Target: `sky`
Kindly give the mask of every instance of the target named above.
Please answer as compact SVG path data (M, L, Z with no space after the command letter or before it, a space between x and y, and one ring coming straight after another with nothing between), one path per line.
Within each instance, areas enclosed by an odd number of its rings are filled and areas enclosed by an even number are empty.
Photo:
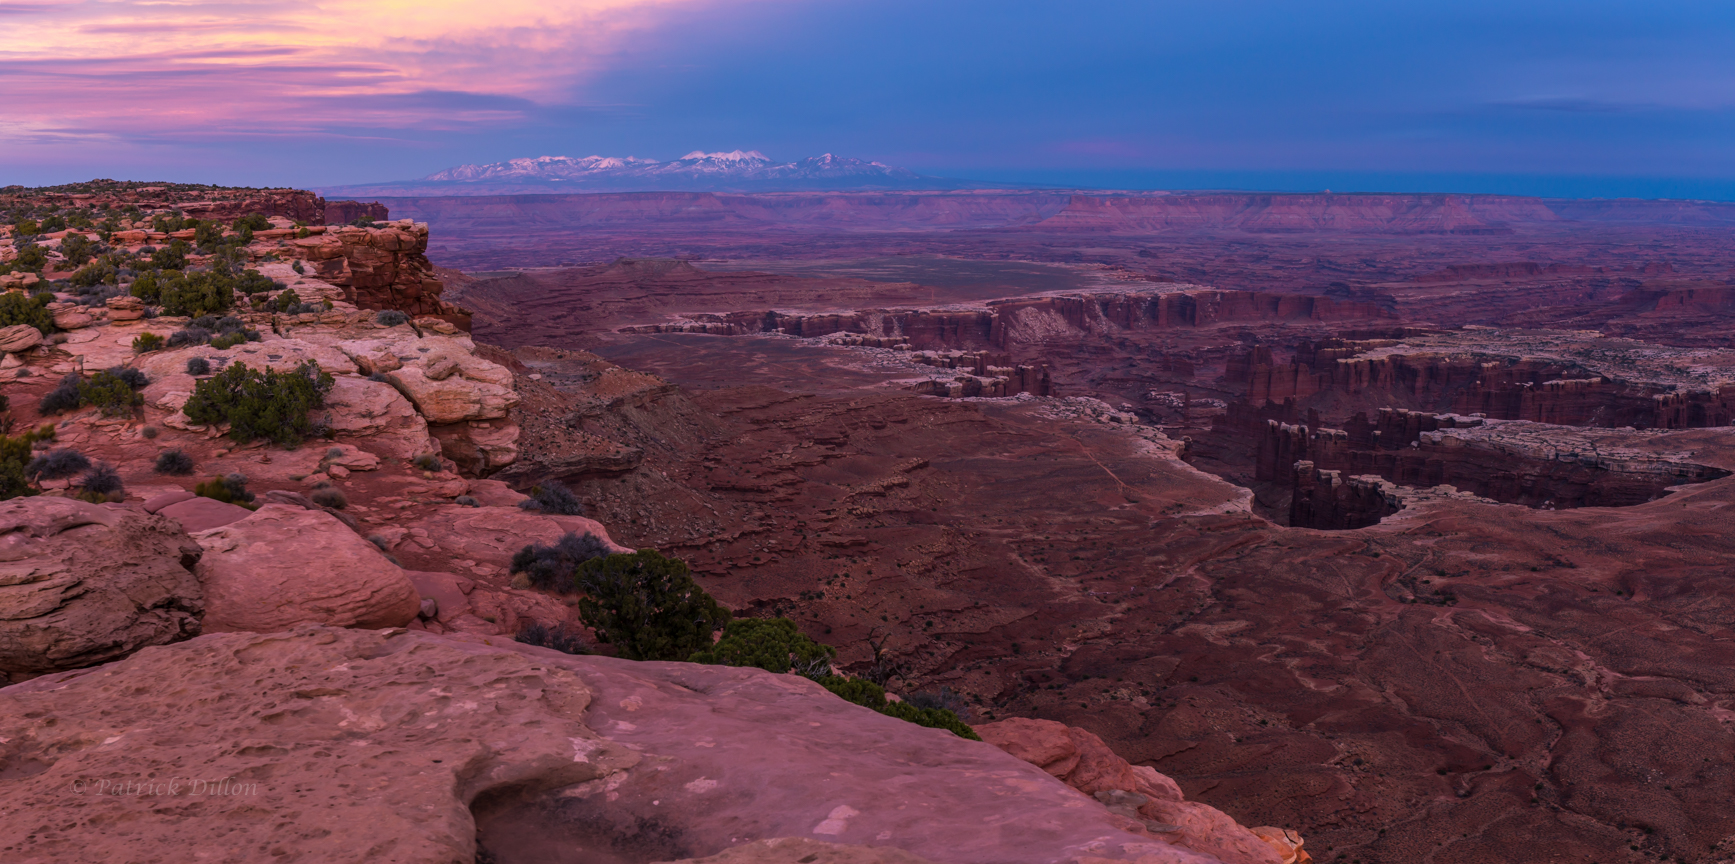
M410 179L459 164L541 155L606 155L672 159L694 150L755 149L785 161L829 152L900 165L925 174L979 180L1080 187L1493 192L1581 197L1735 197L1735 3L1472 0L1438 3L1277 0L483 0L0 0L0 184L40 185L101 177L304 187Z

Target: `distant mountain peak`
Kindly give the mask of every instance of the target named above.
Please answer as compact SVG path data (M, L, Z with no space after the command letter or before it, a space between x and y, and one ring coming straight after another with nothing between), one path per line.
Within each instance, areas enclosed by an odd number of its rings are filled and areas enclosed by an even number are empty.
M791 162L777 162L758 150L708 151L694 150L675 160L664 162L646 158L592 155L583 157L548 155L512 159L493 163L459 165L413 181L377 185L405 187L429 184L453 188L454 194L489 194L500 192L605 191L836 191L855 189L950 189L968 185L938 178L924 177L907 169L830 153Z
M701 150L695 150L681 157L680 161L706 160L720 162L745 163L768 163L772 161L758 150L742 151L738 149L730 152L723 152L707 153Z

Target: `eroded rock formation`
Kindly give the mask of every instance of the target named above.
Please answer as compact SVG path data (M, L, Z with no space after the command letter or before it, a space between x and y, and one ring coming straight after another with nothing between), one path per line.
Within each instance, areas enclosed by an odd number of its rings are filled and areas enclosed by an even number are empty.
M63 498L27 497L0 502L0 673L18 679L117 660L145 647L179 641L199 635L206 597L192 571L202 551L170 520Z

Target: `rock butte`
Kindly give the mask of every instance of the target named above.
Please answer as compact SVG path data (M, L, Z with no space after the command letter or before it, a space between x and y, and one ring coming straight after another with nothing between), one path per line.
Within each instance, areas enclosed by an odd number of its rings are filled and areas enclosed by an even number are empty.
M127 302L53 308L66 331L46 341L0 329L1 375L19 429L36 425L35 401L67 371L133 364L152 378L134 418L59 415L56 442L119 466L130 496L102 507L45 495L0 511L10 571L37 573L1 586L0 665L18 684L0 692L0 797L8 802L6 860L87 860L92 848L183 851L190 835L237 859L553 862L580 850L604 861L1268 861L1510 861L1519 848L1570 860L1722 860L1735 840L1730 507L1735 481L1726 205L1685 202L1569 202L1494 196L1053 195L1045 193L641 194L322 202L303 192L121 185L79 195L230 218L255 210L280 219L247 250L264 273L334 307L324 314L244 316L262 342L131 355L132 338L181 326ZM790 675L557 654L508 641L525 625L578 625L570 599L513 585L511 555L570 530L686 558L707 590L740 615L788 615L857 674L891 665L894 693L951 691L985 745L857 709ZM182 415L194 355L289 369L309 359L338 378L325 409L333 439L293 450L234 444ZM170 775L254 788L165 810L147 794L66 794L72 779ZM553 476L580 492L589 518L519 510L523 490ZM259 511L191 497L194 479L244 472ZM128 566L92 574L75 537L128 546ZM148 467L170 445L194 455L197 475L165 478ZM349 499L339 510L309 500L327 482ZM378 325L377 308L410 312L407 324Z

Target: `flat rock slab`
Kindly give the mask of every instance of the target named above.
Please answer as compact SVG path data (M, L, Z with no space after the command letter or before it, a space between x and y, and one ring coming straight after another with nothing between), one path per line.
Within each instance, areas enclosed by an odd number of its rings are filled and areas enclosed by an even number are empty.
M276 634L222 633L145 651L106 667L48 676L0 691L0 804L0 847L10 861L181 860L192 842L213 861L377 861L398 864L467 864L477 858L477 836L496 860L647 862L702 858L745 844L790 837L888 850L869 858L813 847L791 862L913 864L911 857L947 864L1125 861L1202 864L1216 860L1116 829L1106 808L993 746L910 724L845 702L805 679L756 670L572 656L495 639L307 626Z
M154 514L169 506L193 499L197 496L192 492L184 490L171 491L148 497L141 506L145 512Z
M158 507L156 513L176 520L189 534L213 529L236 522L251 516L255 512L241 506L189 494L187 498ZM146 503L147 510L158 498Z

